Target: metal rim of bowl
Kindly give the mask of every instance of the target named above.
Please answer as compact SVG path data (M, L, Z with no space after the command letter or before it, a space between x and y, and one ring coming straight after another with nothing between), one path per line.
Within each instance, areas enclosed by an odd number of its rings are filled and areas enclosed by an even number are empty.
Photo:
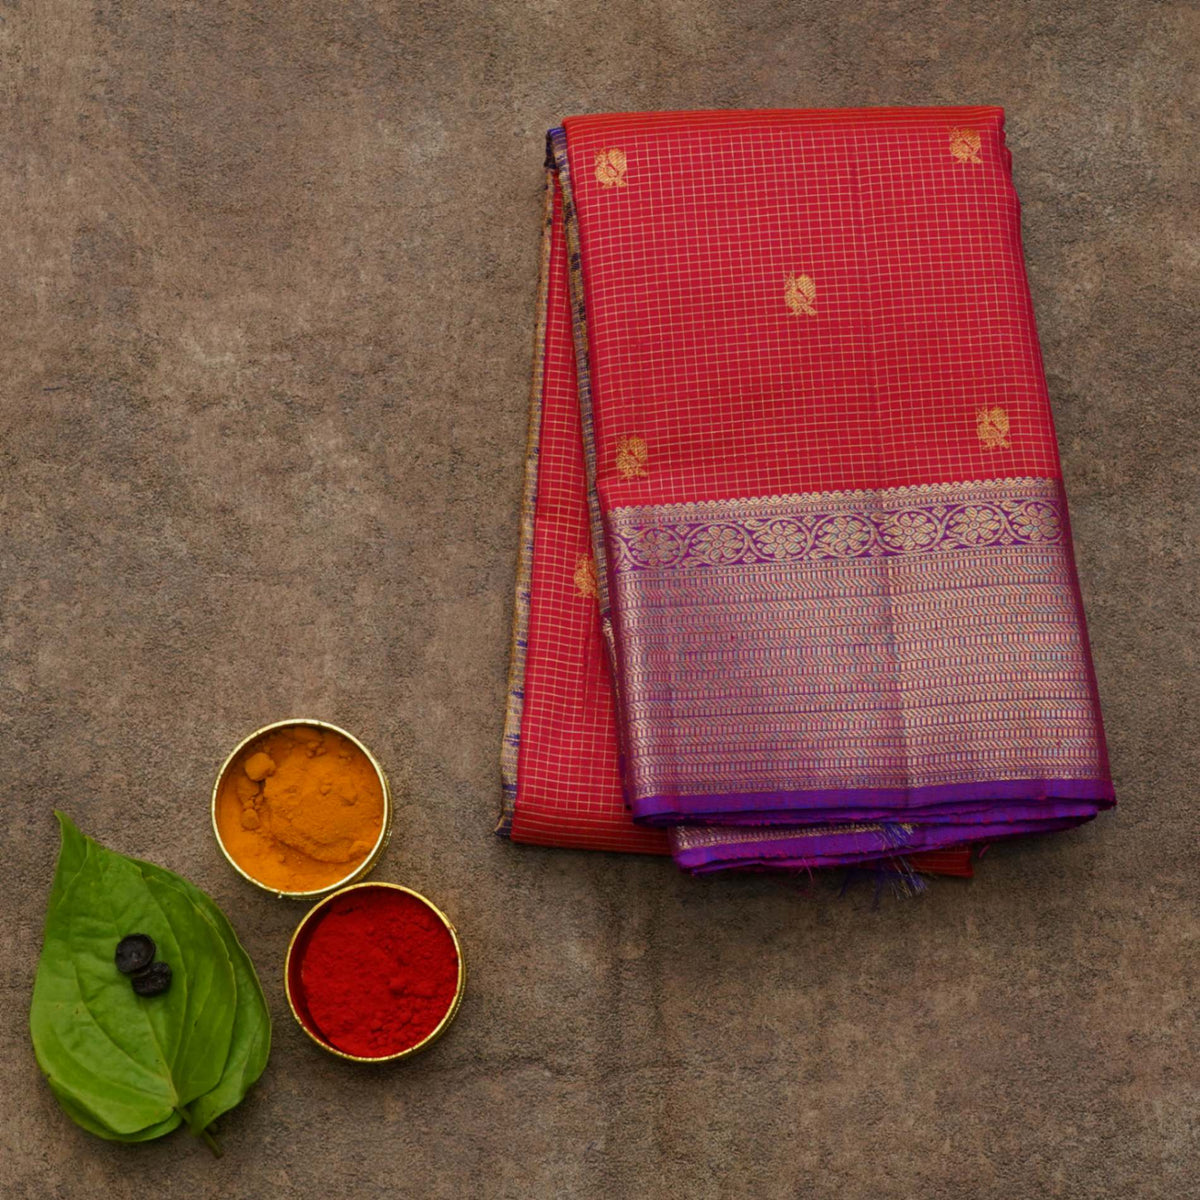
M260 889L281 899L312 900L327 896L361 879L376 865L389 843L392 829L393 809L390 786L384 769L366 745L345 729L321 720L309 718L291 718L264 725L243 738L228 755L218 771L211 795L210 808L212 825L217 844L226 860L240 876ZM218 822L218 799L221 787L231 766L241 752L255 740L273 731L292 726L314 727L341 735L362 751L373 768L382 788L383 816L380 832L372 849L358 866L339 879L321 888L305 891L288 891L275 888L254 877L237 862L223 841Z
M383 881L365 881L348 885L321 899L299 922L289 942L284 965L284 982L285 992L292 1015L309 1038L326 1051L349 1061L374 1065L393 1062L409 1057L427 1048L440 1038L458 1013L465 990L467 970L460 940L456 928L443 911L423 894L402 885ZM440 920L450 934L456 952L458 964L458 980L454 998L438 1025L418 1043L390 1055L375 1057L358 1056L341 1050L317 1035L301 1015L292 993L292 960L297 943L309 923L333 901L346 893L367 888L385 888L408 894L430 909Z

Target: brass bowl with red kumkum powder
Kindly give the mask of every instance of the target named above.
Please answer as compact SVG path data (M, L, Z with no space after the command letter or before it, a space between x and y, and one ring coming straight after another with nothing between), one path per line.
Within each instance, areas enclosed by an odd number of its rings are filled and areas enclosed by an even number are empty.
M395 883L367 882L347 886L320 901L300 922L289 944L285 966L285 988L291 1012L309 1037L328 1052L356 1062L381 1063L404 1059L427 1048L441 1036L457 1014L465 988L466 970L457 930L443 912L423 895Z

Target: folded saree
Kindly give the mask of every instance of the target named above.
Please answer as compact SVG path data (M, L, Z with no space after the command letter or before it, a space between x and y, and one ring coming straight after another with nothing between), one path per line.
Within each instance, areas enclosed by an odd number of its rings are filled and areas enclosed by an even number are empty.
M546 226L509 705L505 732L503 832L523 841L671 852L688 870L839 865L1073 826L1113 803L1052 422L1025 273L1001 109L957 108L637 114L573 118L549 136Z

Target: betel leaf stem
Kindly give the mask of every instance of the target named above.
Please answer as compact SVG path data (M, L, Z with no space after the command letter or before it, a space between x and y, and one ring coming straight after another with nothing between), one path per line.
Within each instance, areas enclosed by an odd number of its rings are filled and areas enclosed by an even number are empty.
M194 1134L202 1139L214 1156L218 1158L223 1157L223 1151L213 1134L212 1134L207 1127L197 1131L193 1130ZM191 1118L185 1107L177 1106L175 1110L189 1127L191 1127Z

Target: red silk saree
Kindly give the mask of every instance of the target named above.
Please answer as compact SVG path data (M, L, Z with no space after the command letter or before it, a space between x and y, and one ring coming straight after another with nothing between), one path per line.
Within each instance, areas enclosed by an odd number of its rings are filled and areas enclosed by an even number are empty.
M546 224L510 691L503 752L504 801L500 830L518 841L660 852L669 848L685 869L806 868L933 853L1005 836L1070 828L1114 803L1074 563L1058 455L1024 268L1001 109L954 108L637 114L572 118L548 137Z

